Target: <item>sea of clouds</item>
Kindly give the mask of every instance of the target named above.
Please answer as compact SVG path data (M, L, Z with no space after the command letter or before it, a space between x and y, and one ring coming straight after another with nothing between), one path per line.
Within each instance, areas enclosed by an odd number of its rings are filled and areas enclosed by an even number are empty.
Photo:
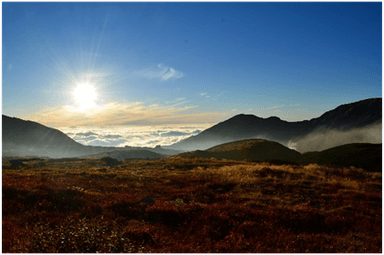
M127 146L136 147L155 147L158 145L164 146L171 145L192 136L196 135L213 125L207 124L194 124L189 126L185 125L155 125L151 126L129 125L119 125L99 127L72 127L60 128L61 131L76 141L84 145L112 147L123 147ZM286 144L289 148L294 149L302 153L310 151L319 151L345 144L352 143L382 143L382 124L375 124L363 128L359 128L346 131L334 130L319 130L300 138L291 140Z
M191 126L179 125L149 126L135 126L131 125L127 126L92 127L73 127L61 128L59 129L75 141L85 145L112 147L123 147L127 146L136 147L154 147L158 145L165 146L170 145L197 134L209 127L209 125L201 124L196 124Z

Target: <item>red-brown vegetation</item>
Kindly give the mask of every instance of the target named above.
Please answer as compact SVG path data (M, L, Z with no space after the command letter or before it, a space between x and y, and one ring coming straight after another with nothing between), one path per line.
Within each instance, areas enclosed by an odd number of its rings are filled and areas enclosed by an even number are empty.
M381 173L372 173L354 168L340 168L312 165L305 166L289 165L273 165L265 163L251 163L221 160L168 158L150 161L124 161L120 165L109 167L100 160L76 160L65 162L45 160L42 168L35 162L13 169L3 163L2 192L2 246L3 252L31 252L35 253L48 252L266 252L382 252L382 189Z

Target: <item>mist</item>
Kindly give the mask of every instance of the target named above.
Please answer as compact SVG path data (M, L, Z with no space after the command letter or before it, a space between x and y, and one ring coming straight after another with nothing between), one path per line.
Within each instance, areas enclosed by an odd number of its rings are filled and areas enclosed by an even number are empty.
M290 140L287 144L288 147L302 153L310 151L320 151L328 149L334 147L346 144L355 143L382 143L382 123L367 126L363 128L359 128L353 129L347 131L333 130L326 130L316 131L309 134L301 138L297 139Z

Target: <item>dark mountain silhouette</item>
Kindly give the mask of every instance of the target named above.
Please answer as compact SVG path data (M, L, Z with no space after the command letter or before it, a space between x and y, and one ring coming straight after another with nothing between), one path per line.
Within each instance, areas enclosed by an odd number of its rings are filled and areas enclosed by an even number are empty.
M129 150L146 149L160 154L169 155L174 155L182 152L164 148L160 146L154 148L146 148L124 147L126 148L115 147L85 146L75 141L57 129L50 128L32 121L27 121L2 115L2 150L3 156L35 156L56 158L73 157L77 157L121 150Z
M303 153L298 162L305 165L312 163L315 163L321 165L332 165L348 167L352 166L365 169L366 171L375 172L382 172L382 144L353 143L339 146L318 152L311 152Z
M243 114L237 115L206 130L195 136L190 137L172 145L168 148L174 149L187 150L203 150L219 144L245 139L258 138L276 141L286 145L290 140L305 136L315 131L329 129L346 131L351 129L358 128L377 123L381 123L382 119L382 98L373 98L339 106L333 110L327 112L319 117L314 119L296 122L290 122L282 120L277 117L261 118L254 115L247 115Z
M63 133L55 129L47 127L35 122L22 120L17 118L13 118L3 115L2 116L2 145L3 155L6 155L12 152L19 155L34 155L38 156L46 155L52 157L58 156L65 157L78 153L82 154L85 150L86 147L76 142Z
M247 140L244 140L227 143L222 144L211 148L204 151L196 151L184 153L177 155L181 157L192 158L210 158L235 160L258 161L277 161L294 162L298 160L301 154L299 152L290 149L276 142L260 139L251 139Z
M371 172L382 172L382 144L356 143L339 146L318 152L308 152L302 154L294 150L292 150L276 142L260 139L250 139L221 144L206 150L198 150L190 152L186 152L176 156L184 158L209 158L235 160L240 160L258 162L264 162L290 164L298 164L307 165L312 163L322 165L329 165L334 166L349 167L353 166L358 168L362 168Z

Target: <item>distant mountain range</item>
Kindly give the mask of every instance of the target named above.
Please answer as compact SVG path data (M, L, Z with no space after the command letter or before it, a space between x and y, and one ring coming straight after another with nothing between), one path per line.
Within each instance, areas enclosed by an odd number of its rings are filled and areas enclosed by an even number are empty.
M85 146L73 140L59 130L47 127L35 122L23 120L2 115L2 150L3 156L33 156L57 158L76 157L99 154L114 152L119 158L126 157L139 157L141 149L142 158L148 158L175 155L186 151L203 150L225 143L252 138L265 139L278 142L284 145L293 139L302 137L318 130L347 130L364 127L382 122L382 98L373 98L339 106L335 109L325 113L321 116L308 121L292 122L284 121L276 117L262 118L252 115L240 114L203 131L199 134L172 145L163 147L159 146L155 148L117 147ZM124 154L118 151L137 151ZM252 148L256 148L261 144L254 144ZM215 149L213 148L208 153L215 153ZM151 155L143 150L155 153Z
M279 142L285 145L290 141L302 137L319 130L340 130L345 131L353 129L365 127L382 122L382 98L373 98L339 106L333 110L327 112L319 117L309 120L294 122L284 121L277 117L261 118L254 115L247 115L243 114L237 115L206 130L195 136L190 137L168 147L168 148L188 151L197 150L204 150L219 144L245 139L260 138Z
M352 166L365 169L366 171L377 172L381 172L382 166L382 144L370 144L364 143L350 144L339 146L319 152L310 152L302 154L294 150L288 148L276 142L260 139L250 139L232 142L213 147L204 151L200 150L180 154L176 156L184 158L209 158L258 162L268 162L276 164L301 164L305 165L313 163L321 165L330 165L346 167Z

